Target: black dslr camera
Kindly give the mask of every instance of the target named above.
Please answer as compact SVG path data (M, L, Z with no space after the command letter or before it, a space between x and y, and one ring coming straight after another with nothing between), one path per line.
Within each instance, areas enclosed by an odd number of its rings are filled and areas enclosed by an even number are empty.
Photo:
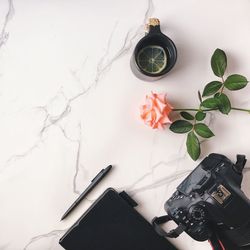
M241 190L242 174L243 169L246 162L245 156L241 155L237 155L237 162L234 164L225 156L218 154L211 154L203 160L177 188L177 190L165 204L165 209L168 215L154 218L153 223L157 232L161 235L169 237L178 237L184 231L197 241L211 240L215 233L224 239L230 239L237 247L250 246L250 201ZM167 233L158 225L173 220L178 224L177 228Z

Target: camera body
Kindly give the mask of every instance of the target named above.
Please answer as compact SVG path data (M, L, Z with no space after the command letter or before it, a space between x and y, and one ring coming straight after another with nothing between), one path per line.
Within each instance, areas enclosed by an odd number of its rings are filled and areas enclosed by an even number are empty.
M250 201L245 195L241 189L242 177L243 179L242 171L246 161L244 156L238 154L236 165L225 156L218 154L211 154L203 160L177 188L177 190L165 204L165 208L170 218L176 222L179 226L181 225L184 231L197 241L204 241L209 239L215 231L223 237L229 239L238 246L245 246L250 244Z

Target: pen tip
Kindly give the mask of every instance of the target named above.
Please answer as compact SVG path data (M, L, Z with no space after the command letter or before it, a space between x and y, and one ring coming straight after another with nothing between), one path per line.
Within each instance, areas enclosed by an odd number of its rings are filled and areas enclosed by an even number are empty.
M107 171L111 170L113 166L111 165L107 166L106 169Z

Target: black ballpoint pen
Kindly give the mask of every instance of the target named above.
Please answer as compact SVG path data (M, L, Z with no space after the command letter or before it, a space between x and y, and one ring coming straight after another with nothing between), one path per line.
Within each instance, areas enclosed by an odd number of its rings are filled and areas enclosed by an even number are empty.
M91 182L90 184L85 190L77 199L64 214L61 219L62 220L67 217L70 212L81 202L81 200L85 198L92 190L107 174L111 169L112 167L112 165L110 165L104 169L101 170Z

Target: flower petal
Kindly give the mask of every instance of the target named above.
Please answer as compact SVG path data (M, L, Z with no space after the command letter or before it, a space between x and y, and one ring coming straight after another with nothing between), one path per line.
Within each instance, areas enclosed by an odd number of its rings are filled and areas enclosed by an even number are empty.
M169 116L173 108L166 98L166 94L163 93L159 94L152 92L151 91L151 95L147 95L146 98L146 104L142 105L140 109L141 117L148 126L150 126L155 129L158 128L164 128L165 124L171 123L171 119L170 121Z

